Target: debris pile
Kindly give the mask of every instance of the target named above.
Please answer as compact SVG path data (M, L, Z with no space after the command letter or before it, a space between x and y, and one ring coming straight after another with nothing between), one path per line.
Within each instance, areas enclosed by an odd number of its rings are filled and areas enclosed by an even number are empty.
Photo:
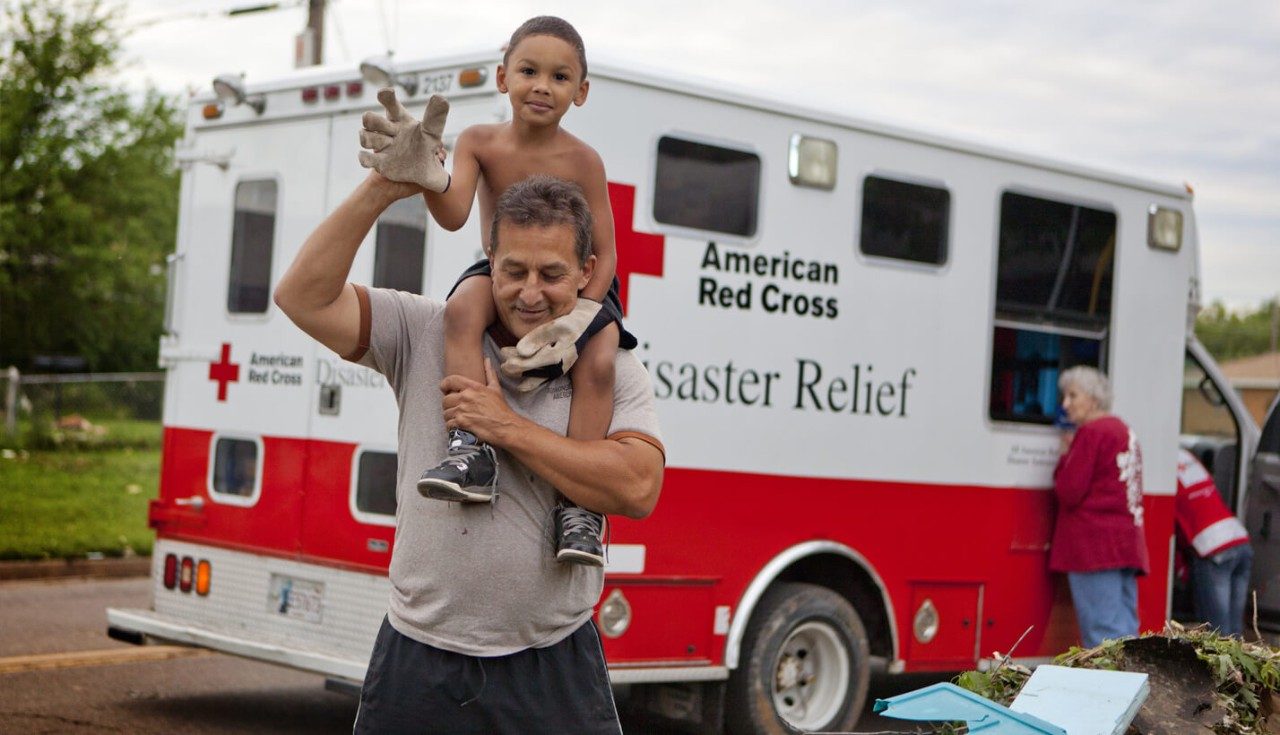
M1151 694L1128 730L1128 735L1178 735L1195 732L1214 732L1220 735L1260 735L1266 733L1280 733L1280 650L1265 645L1221 636L1202 627L1188 629L1171 621L1162 633L1111 641L1090 649L1073 648L1056 659L1058 666L1148 673ZM972 671L961 674L955 681L959 686L1003 705L1010 705L1032 673L1027 667L1007 663L990 672Z

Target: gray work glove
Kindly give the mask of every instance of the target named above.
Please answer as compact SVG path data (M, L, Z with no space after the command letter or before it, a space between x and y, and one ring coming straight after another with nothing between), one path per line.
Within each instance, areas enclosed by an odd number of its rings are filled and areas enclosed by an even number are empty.
M439 193L447 191L451 177L443 168L440 153L443 149L442 136L450 104L442 96L434 95L429 99L422 124L416 119L397 100L394 88L382 88L376 96L387 112L386 118L374 112L366 112L362 119L363 128L359 135L361 146L366 149L359 152L359 163L366 168L371 168L392 181L414 183L426 190Z
M500 370L509 378L522 378L516 390L529 392L546 381L567 373L576 361L589 338L588 327L602 317L606 325L610 317L601 312L601 303L580 297L572 311L548 323L536 327L521 339L515 347L506 347L501 350L503 361Z

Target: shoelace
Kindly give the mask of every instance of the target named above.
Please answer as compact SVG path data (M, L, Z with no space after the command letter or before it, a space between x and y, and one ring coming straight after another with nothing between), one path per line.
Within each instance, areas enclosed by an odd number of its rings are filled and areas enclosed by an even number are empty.
M483 452L487 455L493 468L493 477L489 485L492 497L491 503L495 506L499 498L498 480L500 468L495 451L492 446L486 443L471 445L459 451L451 448L450 452L455 452L446 457L443 463L448 464L465 473L469 467L470 459L475 455Z
M563 528L562 533L566 536L578 532L586 533L596 538L600 537L602 530L601 516L585 511L578 512L566 512L562 520Z

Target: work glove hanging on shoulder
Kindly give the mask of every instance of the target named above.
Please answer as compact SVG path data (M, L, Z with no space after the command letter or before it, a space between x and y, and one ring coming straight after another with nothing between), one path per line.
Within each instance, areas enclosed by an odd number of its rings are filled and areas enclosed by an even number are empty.
M601 308L601 303L585 298L580 298L571 312L532 330L520 340L516 346L501 348L502 359L501 372L511 378L522 378L516 389L522 391L531 391L547 381L568 373L589 339L612 319ZM598 323L595 329L589 328Z
M392 181L414 183L426 190L439 193L448 189L450 178L441 161L443 148L442 136L450 104L441 96L435 94L429 99L422 123L414 118L398 100L394 88L383 88L378 91L377 98L386 111L386 118L374 112L366 112L362 119L363 128L359 133L360 145L367 150L359 151L359 163L366 168L371 168Z

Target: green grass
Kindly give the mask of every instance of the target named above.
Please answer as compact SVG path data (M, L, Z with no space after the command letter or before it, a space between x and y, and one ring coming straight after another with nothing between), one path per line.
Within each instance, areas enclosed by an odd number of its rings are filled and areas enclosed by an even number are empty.
M82 557L92 551L115 557L128 553L149 554L155 537L147 525L147 501L157 496L161 429L157 422L105 421L108 430L96 442L64 438L59 449L4 449L0 456L0 559L33 559Z

